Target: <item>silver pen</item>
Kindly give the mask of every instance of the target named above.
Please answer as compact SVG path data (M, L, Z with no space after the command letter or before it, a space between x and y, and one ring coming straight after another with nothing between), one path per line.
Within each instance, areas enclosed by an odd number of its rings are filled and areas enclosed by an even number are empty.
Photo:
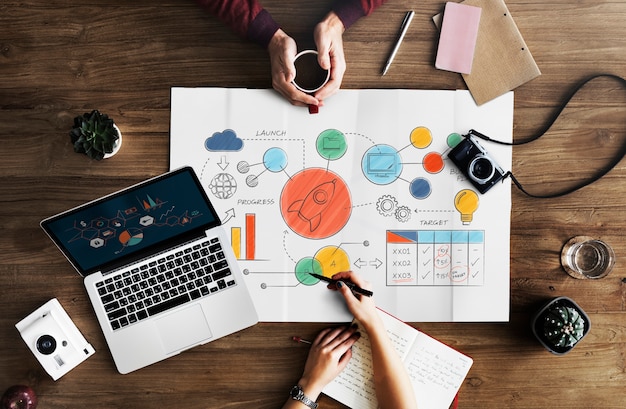
M414 11L409 11L405 16L400 29L400 34L392 51L390 55L382 72L382 76L384 76L388 70L394 58L407 31L412 20L414 15Z

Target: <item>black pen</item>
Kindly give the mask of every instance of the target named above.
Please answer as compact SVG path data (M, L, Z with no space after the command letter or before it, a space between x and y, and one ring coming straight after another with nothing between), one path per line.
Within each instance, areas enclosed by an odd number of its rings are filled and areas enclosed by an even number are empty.
M353 283L347 282L342 281L352 292L369 297L373 296L373 292L359 287ZM314 273L308 273L312 276L320 280L336 285L340 280L335 280L331 278L321 275Z

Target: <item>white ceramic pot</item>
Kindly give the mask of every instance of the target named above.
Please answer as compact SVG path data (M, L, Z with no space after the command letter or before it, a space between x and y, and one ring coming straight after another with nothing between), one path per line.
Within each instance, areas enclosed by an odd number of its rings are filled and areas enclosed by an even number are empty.
M104 160L113 156L120 150L122 143L122 134L119 128L114 123L114 126L118 133L119 137L115 144L111 153L106 153L103 158Z

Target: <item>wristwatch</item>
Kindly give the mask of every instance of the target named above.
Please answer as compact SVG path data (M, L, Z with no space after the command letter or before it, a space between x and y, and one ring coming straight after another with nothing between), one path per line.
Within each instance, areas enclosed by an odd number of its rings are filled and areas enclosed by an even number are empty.
M291 398L294 400L300 401L301 402L305 405L312 409L317 409L318 405L318 404L306 396L305 395L300 385L296 385L291 389L290 394Z

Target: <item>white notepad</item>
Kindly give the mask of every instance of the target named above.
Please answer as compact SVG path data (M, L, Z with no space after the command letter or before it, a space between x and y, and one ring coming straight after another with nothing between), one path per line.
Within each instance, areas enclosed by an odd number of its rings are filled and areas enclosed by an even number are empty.
M395 348L404 363L413 386L418 409L448 409L473 364L472 358L414 328L379 309L380 315ZM378 402L375 394L373 378L373 370L370 343L367 333L361 330L361 338L352 346L352 358L342 373L323 389L323 393L353 409L378 409Z

